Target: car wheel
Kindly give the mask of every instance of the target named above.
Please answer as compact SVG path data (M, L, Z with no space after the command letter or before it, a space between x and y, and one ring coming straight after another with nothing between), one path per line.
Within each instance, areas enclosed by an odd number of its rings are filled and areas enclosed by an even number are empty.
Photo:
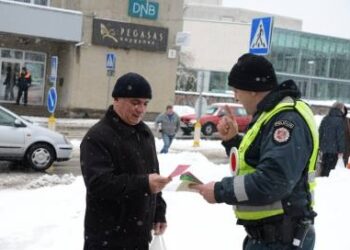
M54 160L55 156L54 149L50 145L43 143L39 143L31 146L28 150L26 154L26 164L35 170L39 171L43 171L49 168L52 164Z
M215 127L214 124L210 123L207 123L203 125L202 129L202 133L207 136L208 136L212 135L215 131Z

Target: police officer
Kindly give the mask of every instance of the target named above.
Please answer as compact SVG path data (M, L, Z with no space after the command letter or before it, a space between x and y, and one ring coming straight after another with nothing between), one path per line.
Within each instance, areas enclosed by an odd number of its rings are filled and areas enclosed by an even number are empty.
M317 130L312 112L307 104L300 100L300 91L291 79L278 85L274 69L271 63L263 57L251 54L245 54L238 59L229 74L228 83L234 89L235 97L253 117L252 121L243 137L238 134L237 124L232 114L225 116L218 125L218 130L223 140L223 144L228 155L231 151L231 164L233 176L224 178L218 182L211 182L206 184L193 186L209 203L223 203L234 205L235 213L238 220L237 224L244 226L247 234L243 244L243 249L247 250L268 249L313 249L315 242L315 233L313 224L316 214L313 210L313 203L314 175L319 143Z

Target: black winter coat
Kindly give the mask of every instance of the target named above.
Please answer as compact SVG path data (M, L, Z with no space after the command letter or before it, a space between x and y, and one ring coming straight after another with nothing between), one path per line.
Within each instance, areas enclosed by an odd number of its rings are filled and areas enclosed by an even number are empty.
M159 166L156 153L154 138L148 126L142 122L134 126L127 125L120 119L111 106L103 119L93 126L84 137L80 147L81 151L81 167L87 191L86 198L85 231L85 240L101 246L124 247L132 249L136 248L143 249L151 239L151 230L154 222L165 222L166 205L160 194L151 194L149 187L148 174L153 173L159 173Z
M320 150L324 153L329 153L336 154L345 152L345 119L342 112L337 108L331 108L328 114L322 120L319 128L320 144Z

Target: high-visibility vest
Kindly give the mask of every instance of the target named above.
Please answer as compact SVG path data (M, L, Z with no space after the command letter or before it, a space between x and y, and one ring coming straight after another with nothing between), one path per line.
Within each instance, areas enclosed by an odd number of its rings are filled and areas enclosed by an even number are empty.
M245 155L250 145L252 144L264 125L269 122L271 118L275 116L279 112L291 110L296 110L304 119L311 133L313 144L313 149L308 162L308 188L311 195L311 202L310 206L314 205L315 174L315 168L318 154L319 142L318 131L315 122L313 113L307 104L301 101L291 102L281 102L273 109L271 111L262 113L253 126L249 129L241 142L238 151L238 167L235 174L239 176L247 175L256 171L256 169L249 165L245 160ZM239 205L235 206L235 214L238 219L247 220L257 220L283 214L284 212L281 199L271 204L261 206Z

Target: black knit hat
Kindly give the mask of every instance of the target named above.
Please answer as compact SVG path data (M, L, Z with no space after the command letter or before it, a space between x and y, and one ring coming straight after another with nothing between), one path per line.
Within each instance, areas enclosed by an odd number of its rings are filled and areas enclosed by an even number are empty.
M228 80L228 84L233 87L238 89L258 92L263 91L267 91L272 89L278 85L277 80L273 66L269 61L262 56L247 53L241 56L233 67L229 75Z
M125 74L118 79L115 85L112 93L112 97L117 98L117 97L136 98L142 98L151 99L152 97L152 90L150 85L148 81L142 76L136 73L134 73L130 72L130 73Z

